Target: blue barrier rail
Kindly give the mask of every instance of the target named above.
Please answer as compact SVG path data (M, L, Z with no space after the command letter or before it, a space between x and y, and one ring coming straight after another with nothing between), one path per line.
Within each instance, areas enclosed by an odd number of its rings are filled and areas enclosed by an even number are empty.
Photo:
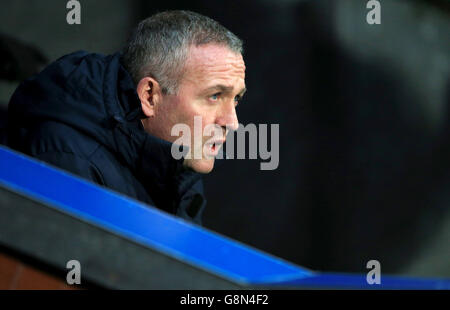
M0 185L11 190L44 203L60 211L149 247L174 258L234 282L244 285L260 285L278 287L286 287L351 288L368 289L372 288L391 289L450 289L450 279L430 279L383 276L380 285L369 285L364 274L337 274L314 272L240 243L166 213L156 208L141 203L104 188L4 147L0 145Z

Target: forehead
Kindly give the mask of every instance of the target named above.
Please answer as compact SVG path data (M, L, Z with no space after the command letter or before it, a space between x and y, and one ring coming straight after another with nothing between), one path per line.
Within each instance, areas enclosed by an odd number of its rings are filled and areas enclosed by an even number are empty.
M217 83L224 84L228 86L239 87L244 87L245 73L245 65L242 55L231 51L228 47L212 44L208 44L204 45L191 47L186 62L186 70L184 76L186 82L198 84L207 87Z

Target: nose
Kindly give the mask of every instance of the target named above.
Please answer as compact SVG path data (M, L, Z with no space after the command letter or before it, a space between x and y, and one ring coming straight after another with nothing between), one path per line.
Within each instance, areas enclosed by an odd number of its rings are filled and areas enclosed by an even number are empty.
M217 119L217 124L226 129L226 131L233 130L233 131L237 130L239 126L238 119L235 106L234 101L232 103L228 104L222 109L221 108L220 114Z

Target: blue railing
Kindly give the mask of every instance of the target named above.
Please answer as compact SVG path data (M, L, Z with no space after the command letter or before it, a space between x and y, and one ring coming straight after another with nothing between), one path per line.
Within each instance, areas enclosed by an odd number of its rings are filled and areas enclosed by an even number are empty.
M430 279L383 276L380 285L369 285L366 280L366 276L361 274L335 274L315 272L301 267L235 241L166 213L156 208L144 204L84 180L64 171L50 166L4 147L0 145L0 186L42 202L58 210L151 248L188 264L242 285L286 286L295 287L357 288L368 289L372 288L391 289L450 289L450 279Z

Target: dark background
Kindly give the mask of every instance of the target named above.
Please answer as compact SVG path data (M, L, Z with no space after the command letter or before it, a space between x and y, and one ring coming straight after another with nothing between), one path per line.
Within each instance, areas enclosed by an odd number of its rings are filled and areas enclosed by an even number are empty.
M4 111L11 94L20 81L62 55L81 49L109 54L121 49L134 24L153 13L168 9L190 9L216 19L244 40L248 93L237 111L241 124L280 124L280 162L277 170L260 171L260 160L222 160L211 174L205 177L208 204L203 226L311 269L344 272L364 272L368 260L375 259L381 262L382 273L450 277L450 141L449 137L450 95L449 54L450 6L448 1L381 0L381 25L367 25L366 20L366 0L324 0L170 1L81 0L81 25L67 25L66 20L66 1L21 1L2 2L0 13L0 59L1 67L0 100ZM0 122L6 117L3 110Z

